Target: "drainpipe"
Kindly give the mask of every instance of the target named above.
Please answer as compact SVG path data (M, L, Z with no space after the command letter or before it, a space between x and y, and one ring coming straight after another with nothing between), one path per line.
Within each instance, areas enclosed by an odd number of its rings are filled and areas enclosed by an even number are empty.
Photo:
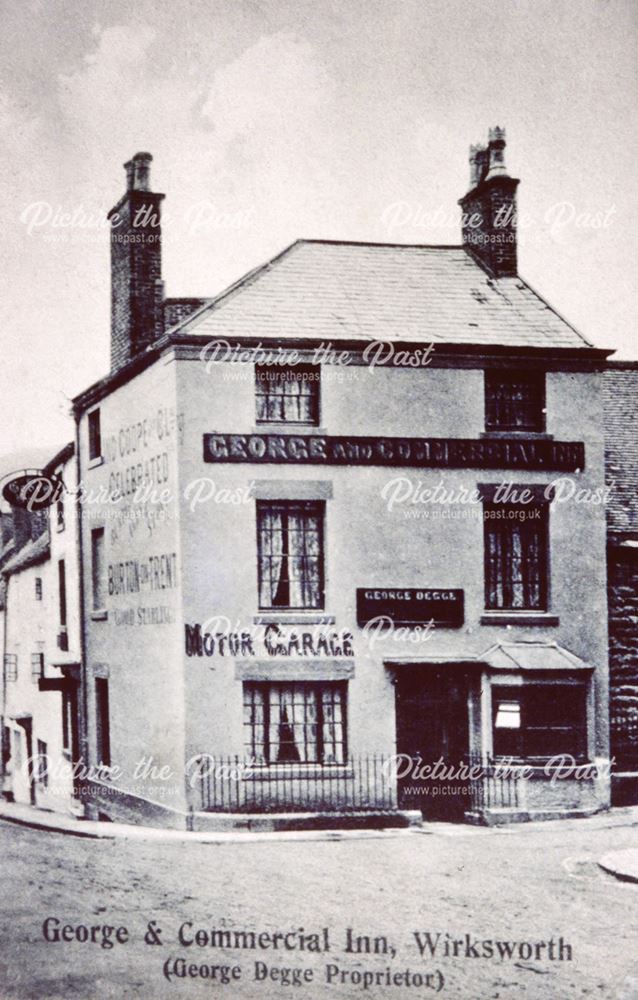
M7 613L10 576L6 576L3 637L2 656L2 714L0 718L0 743L2 744L0 750L0 772L2 783L2 787L4 787L5 772L5 749L4 742L7 696L6 659L8 620Z
M84 563L82 487L82 479L80 455L80 422L78 414L74 411L75 427L75 451L77 472L76 501L78 528L77 532L80 638L80 731L79 736L83 766L82 771L91 766L91 757L89 741L88 675L84 581ZM90 798L84 805L84 814L86 819L97 819L97 808Z

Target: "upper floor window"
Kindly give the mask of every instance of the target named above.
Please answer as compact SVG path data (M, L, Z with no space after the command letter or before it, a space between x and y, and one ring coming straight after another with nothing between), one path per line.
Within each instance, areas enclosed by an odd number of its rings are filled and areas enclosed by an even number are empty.
M542 611L547 609L548 591L548 503L519 504L485 503L484 511L485 574L486 608L494 610L529 610Z
M324 574L323 531L324 503L320 501L257 501L258 576L260 608L303 609L318 609L324 606Z
M487 370L485 374L485 430L541 432L545 430L545 372L527 371Z
M42 601L43 595L42 577L35 577L35 601Z
M5 675L6 681L16 681L18 676L18 661L17 654L5 654L4 659Z
M257 423L271 423L317 425L319 421L319 403L320 367L311 365L294 365L289 367L255 366L257 419Z
M66 582L66 575L65 562L63 559L58 561L58 587L59 609L59 623L62 628L65 628L67 624L67 605Z
M104 527L96 528L91 531L91 556L92 562L91 566L92 576L92 604L93 610L103 610L105 606L104 581Z
M89 460L93 460L101 457L102 454L101 441L100 411L98 407L88 414L88 436Z

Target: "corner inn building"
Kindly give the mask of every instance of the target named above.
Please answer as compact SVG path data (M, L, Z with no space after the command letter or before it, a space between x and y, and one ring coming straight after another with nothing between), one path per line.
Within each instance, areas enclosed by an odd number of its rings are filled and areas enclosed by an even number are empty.
M515 218L516 181L506 171L504 132L496 128L485 146L472 147L470 191L461 199L464 232L459 246L415 246L300 240L211 300L165 299L161 277L161 195L151 191L149 154L139 153L127 165L127 190L112 211L112 372L75 399L79 475L87 493L81 522L87 750L91 764L111 764L111 775L90 788L100 815L177 826L221 822L221 813L308 812L421 810L425 816L485 821L586 814L609 805L608 701L602 372L608 352L594 348L518 276ZM413 768L440 760L459 769L442 781L421 780ZM409 503L437 486L457 503ZM372 341L403 363L370 363ZM546 762L560 753L582 769L557 771ZM381 632L368 624L381 616L396 626ZM566 499L568 479L587 503ZM480 764L472 781L458 763Z

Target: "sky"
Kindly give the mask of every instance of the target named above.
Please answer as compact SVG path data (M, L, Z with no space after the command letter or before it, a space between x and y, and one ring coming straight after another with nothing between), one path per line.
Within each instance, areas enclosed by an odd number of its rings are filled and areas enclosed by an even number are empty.
M163 268L167 296L211 296L300 237L405 243L460 243L458 200L469 188L468 146L486 140L490 125L507 128L506 166L519 183L519 273L596 346L617 349L617 357L638 358L637 310L638 9L633 0L163 0L101 0L1 0L0 5L0 202L4 227L0 250L0 327L2 336L0 455L36 445L55 448L73 437L69 400L108 371L110 282L107 213L124 191L123 163L138 150L152 152L152 189L167 194L163 206Z

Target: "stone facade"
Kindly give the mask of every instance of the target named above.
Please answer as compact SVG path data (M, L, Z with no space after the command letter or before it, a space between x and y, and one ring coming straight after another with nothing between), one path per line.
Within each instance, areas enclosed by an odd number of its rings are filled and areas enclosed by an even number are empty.
M608 531L608 549L607 553L609 626L611 749L615 758L614 801L619 804L638 803L638 445L636 434L638 387L638 362L610 362L604 378L606 445L606 471L609 494L607 509Z

